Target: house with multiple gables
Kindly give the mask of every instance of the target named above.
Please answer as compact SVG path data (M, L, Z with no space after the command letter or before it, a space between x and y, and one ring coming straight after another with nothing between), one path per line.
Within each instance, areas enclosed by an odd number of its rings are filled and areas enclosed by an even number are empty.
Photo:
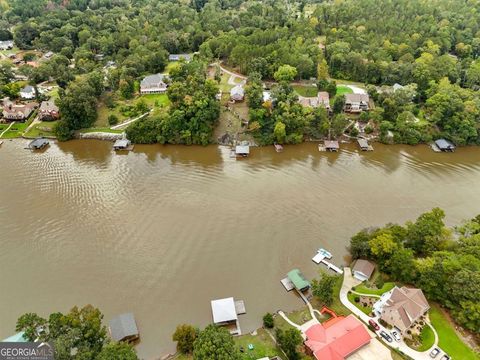
M367 94L345 94L345 103L344 110L345 112L354 113L360 113L360 112L369 110L369 95Z
M306 107L313 107L311 108L323 107L329 111L330 111L330 101L328 92L323 91L318 93L316 97L305 97L299 96L298 102L303 106Z
M3 112L2 110L3 119L7 121L24 121L29 118L32 113L38 106L38 104L34 102L23 104L16 104L10 101L4 101Z
M39 111L39 119L43 121L48 121L57 120L59 117L59 109L52 100L48 100L50 101L43 101L40 106Z
M30 100L35 98L36 96L36 92L34 87L30 85L28 85L26 86L20 90L20 96L23 100L24 99Z
M144 78L140 84L140 94L158 94L166 92L168 87L168 77L166 74L162 74L158 73L160 74L149 75Z

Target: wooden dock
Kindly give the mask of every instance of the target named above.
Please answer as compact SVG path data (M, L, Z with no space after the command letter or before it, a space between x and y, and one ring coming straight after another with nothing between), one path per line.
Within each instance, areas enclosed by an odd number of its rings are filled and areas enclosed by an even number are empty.
M245 305L243 300L236 300L235 303L235 307L237 315L239 315L246 314L246 310Z
M343 274L343 270L341 269L335 265L331 263L324 259L320 262L327 266L327 268L332 270L340 274Z
M282 278L281 282L283 286L284 286L287 291L290 291L294 289L294 285L288 277L287 277L283 279Z
M434 143L431 143L430 145L431 149L435 152L441 152L440 148Z
M325 250L323 249L319 249L316 255L311 260L317 264L321 263L327 266L327 268L332 270L340 274L343 274L343 270L335 265L326 260L326 258L330 259L331 258L331 254ZM283 284L283 279L282 282Z
M321 152L325 152L327 151L325 145L321 144L318 145L318 150Z

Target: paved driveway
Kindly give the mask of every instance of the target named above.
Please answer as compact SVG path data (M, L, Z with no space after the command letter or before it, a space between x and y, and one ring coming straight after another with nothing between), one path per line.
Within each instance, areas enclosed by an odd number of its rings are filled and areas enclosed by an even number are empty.
M346 267L344 270L344 279L340 293L340 299L343 305L347 307L353 313L363 321L368 324L368 320L373 319L364 313L348 300L347 296L348 292L353 286L356 286L361 282L352 276L350 268ZM438 341L438 337L435 329L431 327L434 332L435 336L435 341L433 346L428 350L424 352L419 352L414 350L409 347L402 341L398 342L394 340L392 343L385 343L392 348L396 348L400 350L407 355L416 360L424 360L431 359L429 354L433 347L437 347ZM380 325L380 330L378 333L383 330L390 334L389 330ZM438 358L442 357L439 354Z

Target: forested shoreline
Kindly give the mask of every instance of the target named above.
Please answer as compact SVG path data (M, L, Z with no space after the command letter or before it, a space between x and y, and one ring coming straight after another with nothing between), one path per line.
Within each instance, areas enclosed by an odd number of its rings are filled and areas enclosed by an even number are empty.
M295 70L291 81L312 80L319 90L326 90L330 82L341 79L363 82L375 106L360 119L383 143L425 143L443 137L459 145L480 144L480 58L480 2L455 0L382 0L312 1L174 0L157 1L109 0L33 0L26 3L20 0L2 0L0 4L0 40L13 39L16 46L24 51L53 52L53 56L37 66L23 65L16 68L3 60L0 65L0 91L2 96L19 96L15 77L22 74L32 86L52 79L60 88L58 104L64 116L55 129L59 139L69 139L75 131L92 125L98 117L99 98L109 105L133 98L138 92L138 83L145 75L164 72L169 63L168 55L174 53L196 53L195 60L206 78L206 65L220 61L248 76L250 89L266 81L273 81L280 68L289 66ZM282 143L297 143L308 138L333 138L349 121L339 112L326 116L318 110L297 107L295 93L279 80L276 91L280 96L266 106L253 99L249 114L250 132L259 144ZM151 116L129 130L129 134L144 132L135 139L140 142L159 142L189 144L204 144L214 141L211 134L217 120L199 115L200 124L175 127L180 132L165 137L158 130L165 116L171 118L181 110L174 106L165 110L166 114ZM101 96L82 84L99 74L105 77ZM408 90L394 93L386 88L397 82ZM331 104L341 103L342 94L332 91ZM356 136L346 128L348 136ZM84 113L85 119L77 118Z

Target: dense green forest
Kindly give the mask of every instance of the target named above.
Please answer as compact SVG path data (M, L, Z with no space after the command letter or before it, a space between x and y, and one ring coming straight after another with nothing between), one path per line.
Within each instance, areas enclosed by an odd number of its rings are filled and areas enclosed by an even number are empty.
M443 210L436 208L431 211L423 214L414 222L408 222L403 226L395 224L389 224L381 228L372 228L363 230L351 238L350 251L354 258L368 258L377 262L381 270L390 276L393 280L415 285L423 290L428 299L436 301L451 310L451 314L459 324L476 333L480 333L480 305L477 297L480 292L480 215L468 221L453 230L446 227L443 220L445 216Z
M14 39L16 46L25 50L53 51L55 56L36 67L20 66L17 72L26 76L33 85L52 78L65 90L60 92L60 97L89 98L75 95L75 91L85 90L85 86L78 86L78 78L99 71L109 62L114 62L116 67L107 72L105 89L128 99L135 91L135 85L144 75L164 71L170 53L198 53L197 60L205 65L218 60L250 76L252 87L258 81L275 79L275 73L286 64L296 69L293 80L317 78L320 88L333 79L353 80L367 84L376 108L360 119L376 130L381 141L414 144L444 137L460 145L479 143L480 95L480 0L355 0L333 1L295 0L33 0L0 0L0 40ZM282 142L295 143L309 137L335 136L345 119L335 113L325 120L323 115L296 107L294 96L287 101L274 100L273 109L251 108L250 120L254 126L251 130L260 143ZM14 76L11 65L1 62L0 67L0 95L12 96L19 91L12 83ZM190 140L179 141L180 134L167 138L160 136L159 141L179 143L205 143L205 126L210 127L212 121L208 118ZM60 128L63 137L91 121L69 121L67 116ZM394 93L382 90L382 86L395 84L410 85L407 92ZM81 104L72 104L77 110L91 106L91 98ZM287 96L288 88L280 84L277 90ZM95 119L97 115L89 113L87 117ZM146 132L151 124L143 124Z

